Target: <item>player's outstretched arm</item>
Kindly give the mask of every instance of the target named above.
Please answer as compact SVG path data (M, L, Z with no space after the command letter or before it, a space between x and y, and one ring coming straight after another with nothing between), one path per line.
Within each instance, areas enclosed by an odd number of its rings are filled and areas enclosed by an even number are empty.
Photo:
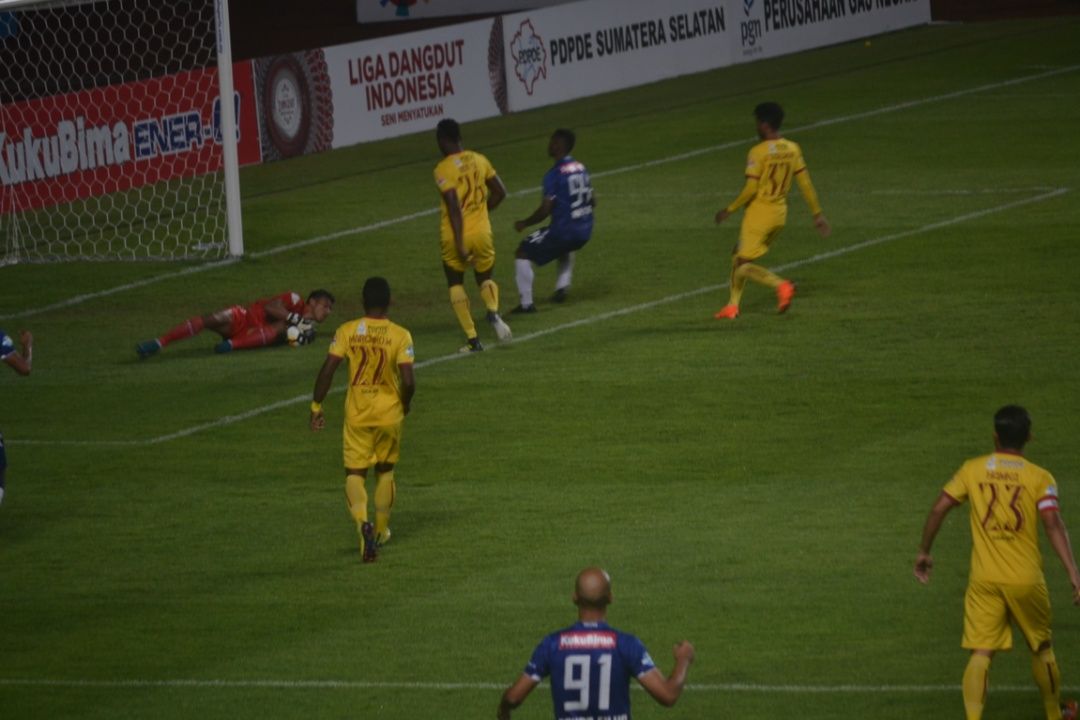
M929 582L933 563L930 553L934 541L947 515L957 504L956 500L943 491L939 496L926 519L918 552L914 567L914 575L921 583L925 584Z
M1080 605L1080 570L1078 570L1067 530L1059 512L1055 507L1040 512L1041 517L1049 540L1069 576L1073 589L1073 601L1075 605Z
M814 219L814 225L821 237L828 237L831 232L831 228L827 220L823 214L818 196L809 175L809 171L804 168L796 173L795 177L801 192L807 204Z
M522 704L531 691L537 686L538 682L529 675L522 674L513 685L512 685L503 693L497 713L498 720L509 720L511 716L511 712Z
M463 226L464 222L460 203L455 189L451 189L442 193L442 199L445 204L452 232L453 239L456 251L462 262L469 262L470 257L465 248L463 236Z
M540 205L531 215L524 219L514 222L515 230L519 232L530 226L540 222L550 216L554 205L554 198L545 197Z
M488 191L487 202L487 207L489 211L496 209L507 196L507 190L500 177L496 175L485 181Z
M332 354L328 354L318 374L314 389L309 424L311 431L317 431L325 428L325 417L322 410L321 405L331 386L333 376L341 362L342 358Z
M673 706L681 695L685 685L690 664L694 661L695 651L693 645L687 641L683 641L674 647L673 653L675 660L675 666L670 676L664 678L661 672L656 668L638 678L639 682L650 695L658 702L667 707Z
M411 408L411 402L416 390L415 375L412 363L403 363L398 365L401 381L401 400L403 407L404 414L408 415Z
M742 207L752 200L757 193L758 187L758 178L748 176L743 189L737 198L725 208L716 213L715 220L717 224L721 223Z
M4 362L20 375L27 376L31 373L32 367L32 358L33 336L29 331L24 330L20 332L20 341L22 348L21 353L17 352L11 352L4 357Z

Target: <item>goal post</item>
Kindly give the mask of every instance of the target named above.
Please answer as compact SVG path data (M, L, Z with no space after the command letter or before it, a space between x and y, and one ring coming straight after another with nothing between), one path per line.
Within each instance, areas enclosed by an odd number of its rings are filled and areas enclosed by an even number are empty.
M236 117L242 103L234 87L227 0L0 0L0 264L86 260L176 260L213 259L244 254L239 182L238 127L255 136Z

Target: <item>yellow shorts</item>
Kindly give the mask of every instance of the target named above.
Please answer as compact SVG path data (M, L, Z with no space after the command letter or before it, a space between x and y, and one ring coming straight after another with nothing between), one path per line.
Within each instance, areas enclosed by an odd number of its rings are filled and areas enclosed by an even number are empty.
M343 435L343 445L344 467L351 469L365 469L373 465L383 463L396 464L399 458L402 423L392 425L355 427L345 424Z
M472 261L471 265L477 272L486 272L494 266L495 254L492 232L488 231L480 233L474 233L463 238L466 251L472 254ZM468 267L458 256L452 237L441 239L441 251L443 264L459 272L465 272Z
M735 253L738 257L749 260L754 260L766 254L770 246L786 223L786 211L779 211L770 209L758 210L752 206L745 212L741 226L739 240Z
M1051 640L1051 611L1046 584L1026 585L1012 585L986 582L970 581L965 596L965 614L962 647L968 649L1009 650L1012 646L1012 636L1010 620L1016 623L1024 635L1029 647L1033 653L1043 644Z

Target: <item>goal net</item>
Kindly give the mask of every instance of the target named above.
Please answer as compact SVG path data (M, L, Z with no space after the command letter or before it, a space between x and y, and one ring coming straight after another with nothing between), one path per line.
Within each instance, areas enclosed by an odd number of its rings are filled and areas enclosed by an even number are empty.
M0 264L81 260L171 260L221 257L242 254L236 155L236 97L232 91L226 0L109 0L0 1ZM234 103L221 103L218 97L233 97Z

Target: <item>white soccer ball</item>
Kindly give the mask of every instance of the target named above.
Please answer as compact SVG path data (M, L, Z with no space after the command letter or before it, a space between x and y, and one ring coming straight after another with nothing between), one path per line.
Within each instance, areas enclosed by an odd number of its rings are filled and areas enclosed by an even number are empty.
M301 343L301 332L300 328L294 325L287 328L286 337L287 342L290 347L299 347Z

